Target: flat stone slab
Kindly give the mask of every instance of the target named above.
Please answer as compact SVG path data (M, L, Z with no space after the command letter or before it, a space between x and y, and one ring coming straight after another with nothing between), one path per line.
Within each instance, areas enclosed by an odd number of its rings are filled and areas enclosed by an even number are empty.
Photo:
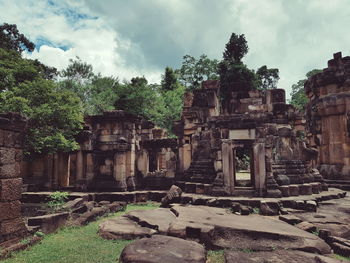
M299 229L277 219L273 218L256 215L242 216L234 214L225 209L205 206L193 206L173 205L172 210L179 216L171 225L168 231L169 235L185 238L196 238L210 247L230 248L260 250L265 250L271 248L278 248L295 249L307 251L315 253L326 254L331 253L330 247L321 239L315 235Z
M170 225L176 218L175 214L170 211L170 209L164 208L157 208L159 209L154 209L150 211L146 210L135 210L128 213L124 216L133 220L134 221L138 222L139 225L148 227L156 230L160 233L162 234L166 234L168 230Z
M158 235L155 235L150 238L142 238L126 246L121 253L120 260L123 263L159 263L163 262L170 263L206 263L206 251L203 246L193 241L189 241L174 237Z
M308 253L300 251L276 250L277 251L256 252L252 252L248 251L244 252L240 251L225 251L225 262L228 263L287 263L285 262L292 263L341 263L346 261L339 260L334 258L318 255Z
M148 237L156 233L164 234L166 235L170 225L176 218L175 214L170 211L170 209L164 208L157 208L159 209L145 210L135 210L128 213L120 217L115 218L103 221L99 226L99 234L103 237L109 239L128 239L128 240L137 238Z
M330 247L321 239L317 236L299 229L275 218L266 217L257 215L243 216L233 214L226 209L213 207L185 205L175 205L170 209L165 208L161 209L137 211L130 212L122 217L106 220L100 224L99 232L101 236L115 239L146 236L158 233L186 239L195 240L206 245L207 247L264 250L273 248L296 249L322 254L332 253Z
M294 214L302 220L309 222L321 229L329 230L331 233L331 235L348 239L350 239L350 197L346 196L345 198L331 200L320 202L318 208L317 213L309 212Z
M158 232L153 229L146 227L142 227L136 222L126 217L122 216L119 217L103 221L99 226L98 234L102 237L108 239L122 239L131 240L144 237L150 236Z

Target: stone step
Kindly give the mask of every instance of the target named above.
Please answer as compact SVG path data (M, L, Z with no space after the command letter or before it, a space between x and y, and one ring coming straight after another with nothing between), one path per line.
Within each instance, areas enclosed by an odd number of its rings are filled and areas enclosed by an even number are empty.
M215 170L212 166L211 168L203 169L191 169L190 167L190 169L185 172L187 173L201 173L206 174L211 173L215 173Z
M33 234L34 234L40 230L40 225L35 225L37 226L27 226L28 233Z
M342 189L340 190L350 191L350 184L336 184L328 183L330 187L335 188Z
M349 184L350 186L350 181L348 180L338 180L328 179L324 179L324 183L325 182L329 184L343 184L347 185Z

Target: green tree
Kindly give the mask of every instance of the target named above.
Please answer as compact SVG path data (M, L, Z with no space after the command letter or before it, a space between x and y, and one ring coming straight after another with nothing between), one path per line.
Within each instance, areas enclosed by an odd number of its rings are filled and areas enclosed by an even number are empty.
M64 79L60 82L60 86L63 88L71 91L78 95L82 102L86 114L87 112L88 104L91 97L91 84L94 77L93 69L92 65L88 64L84 62L78 57L74 59L70 59L70 63L67 68L61 71L60 76Z
M90 115L99 114L106 110L113 110L115 102L118 97L119 83L118 78L102 76L100 73L96 74L93 71L93 66L83 61L78 57L74 59L70 59L70 64L65 69L60 72L62 79L59 83L62 90L68 90L74 92L81 100L84 114Z
M159 126L167 129L169 134L172 135L173 122L181 118L182 109L183 103L183 96L186 88L178 82L176 74L172 71L167 68L165 70L165 74L162 76L161 87L158 92L161 94L157 96L156 112L151 116L152 121L153 121ZM153 90L157 92L157 88Z
M114 110L115 106L114 105L119 96L118 92L120 88L120 84L118 78L112 77L103 77L99 74L99 75L95 76L92 81L90 87L91 85L91 95L87 109L85 109L85 112L90 115L95 114L101 114L107 110Z
M166 67L165 69L165 73L162 77L161 85L163 90L168 91L166 90L171 90L175 87L176 87L178 81L175 73L173 69L169 67Z
M257 79L256 75L253 70L248 69L246 65L242 62L242 58L246 55L248 51L248 47L247 42L244 35L237 35L233 32L232 34L223 54L223 60L219 63L218 67L218 71L220 78L221 95L224 100L228 100L230 91L248 91L256 88Z
M174 89L162 93L161 100L158 105L157 109L161 114L160 116L154 115L153 121L161 127L166 128L171 136L172 134L173 121L180 120L183 106L183 96L185 91L185 87L181 85L177 85Z
M200 87L201 82L205 80L212 79L218 79L218 73L217 75L218 65L218 60L214 59L209 59L206 54L202 54L197 60L194 56L186 55L184 56L181 68L176 71L179 76L179 79L182 85L184 85L188 90L192 90Z
M228 43L226 45L225 50L223 54L223 59L226 61L231 61L237 63L241 63L242 58L248 53L249 48L246 40L244 34L238 35L234 33L232 33Z
M11 50L15 51L19 53L23 52L25 50L31 52L34 50L35 46L31 41L27 39L24 35L20 33L15 24L11 24L5 23L1 25L0 26L0 48Z
M276 89L279 78L279 70L276 68L267 68L266 64L257 70L256 75L257 75L258 87L261 89L267 90L268 89Z
M68 92L62 92L52 80L45 80L41 65L38 65L35 61L22 58L19 52L11 50L0 49L0 67L1 77L6 82L1 82L0 103L0 112L17 112L31 119L25 135L25 153L30 154L52 153L59 151L68 151L76 149L77 147L74 137L79 131L81 127L83 119L80 106L80 100L74 93Z
M322 72L322 70L317 69L313 69L306 74L306 79L299 80L297 83L292 85L292 87L291 98L289 102L293 105L298 109L303 110L308 102L308 99L305 94L304 89L304 85L307 79L308 78L318 73Z
M153 89L151 85L148 85L148 81L143 77L133 77L130 82L126 82L118 88L117 93L118 91L118 97L115 103L115 108L119 110L123 110L127 112L139 115L146 117L152 116L152 112L155 107L157 100L156 92Z

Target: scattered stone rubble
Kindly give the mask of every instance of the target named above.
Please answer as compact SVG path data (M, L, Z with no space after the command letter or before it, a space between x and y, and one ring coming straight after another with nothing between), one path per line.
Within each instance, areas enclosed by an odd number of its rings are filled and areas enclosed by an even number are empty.
M108 239L139 239L125 248L120 258L121 262L206 262L206 249L225 249L225 262L266 262L265 258L271 258L271 262L342 262L326 255L334 252L344 256L350 256L349 201L344 191L328 187L327 183L350 189L350 127L349 123L350 57L343 57L338 52L322 72L311 77L305 84L305 91L309 99L306 111L306 123L303 115L285 101L285 91L281 89L269 90L248 90L244 83L233 83L221 101L220 81L204 81L201 89L185 94L182 118L174 124L174 132L179 139L168 139L166 132L141 117L121 111L109 111L102 114L85 118L85 127L78 139L80 147L76 152L47 155L30 162L21 160L21 133L25 128L26 120L15 114L0 115L0 244L5 247L36 231L51 233L64 225L85 225L106 213L124 210L127 203L154 201L161 202L163 207L154 210L132 211L120 217L104 220L99 227L99 235ZM22 177L25 183L23 188L27 191L58 190L70 190L70 200L60 213L48 214L37 204L45 201L50 192L27 192L22 195L22 210L28 225L28 232L20 213L21 205ZM238 155L243 149L249 153L249 178L240 181L238 177ZM34 238L28 244L36 243L41 238ZM15 245L14 251L24 246Z

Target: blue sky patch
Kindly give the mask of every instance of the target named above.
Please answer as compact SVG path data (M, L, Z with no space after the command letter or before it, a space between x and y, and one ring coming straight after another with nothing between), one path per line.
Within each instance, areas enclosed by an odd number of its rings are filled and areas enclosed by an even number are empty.
M52 47L59 48L65 51L66 51L72 47L67 44L65 44L59 43L61 44L54 43L46 38L40 37L41 38L37 38L34 42L36 50L39 51L40 47L44 45Z

